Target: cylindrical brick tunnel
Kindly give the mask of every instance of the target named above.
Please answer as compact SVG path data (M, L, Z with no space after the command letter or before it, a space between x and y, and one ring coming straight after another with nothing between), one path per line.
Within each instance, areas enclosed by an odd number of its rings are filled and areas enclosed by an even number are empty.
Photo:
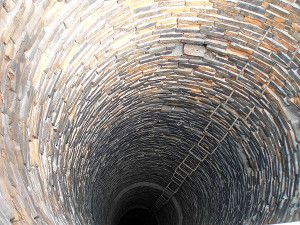
M299 166L300 154L300 0L71 0L67 1L39 0L1 0L0 14L0 224L83 224L116 225L134 224L133 219L151 225L268 224L300 220Z

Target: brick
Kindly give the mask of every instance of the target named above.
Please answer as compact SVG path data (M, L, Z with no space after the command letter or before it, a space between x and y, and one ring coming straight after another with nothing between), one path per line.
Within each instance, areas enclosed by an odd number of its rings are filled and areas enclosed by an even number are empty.
M195 45L185 44L183 50L184 54L193 56L197 56L204 57L204 56L206 52L206 50L204 46Z
M299 15L300 9L298 0L173 0L51 1L21 1L7 0L0 3L0 71L0 211L0 224L94 224L108 224L112 221L105 214L114 211L118 193L128 189L128 193L120 199L130 195L133 203L146 192L151 194L152 187L144 186L140 190L138 185L152 182L165 188L178 173L174 172L187 155L193 153L197 155L185 160L185 165L198 169L189 176L175 197L183 201L182 224L246 224L275 223L300 219L297 208L299 143L299 75L300 71L299 38ZM194 206L205 205L203 213L192 217L184 204L189 204L189 198ZM156 191L162 196L160 203L170 200L169 208L173 210L172 196ZM199 142L205 127L211 136L207 137L192 151L191 147ZM237 196L244 201L248 211L234 201ZM232 193L228 196L228 179ZM121 207L115 210L121 212L125 210ZM178 221L166 221L170 225ZM188 199L182 195L183 188ZM178 217L166 208L169 214ZM113 212L112 217L119 218Z

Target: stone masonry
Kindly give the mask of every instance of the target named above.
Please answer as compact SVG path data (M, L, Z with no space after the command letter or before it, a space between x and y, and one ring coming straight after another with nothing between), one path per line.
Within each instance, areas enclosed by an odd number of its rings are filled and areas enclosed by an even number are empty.
M129 209L140 206L154 211L160 225L267 224L300 220L300 43L300 0L60 0L0 0L0 224L57 224L61 225L80 224L117 225L119 220Z

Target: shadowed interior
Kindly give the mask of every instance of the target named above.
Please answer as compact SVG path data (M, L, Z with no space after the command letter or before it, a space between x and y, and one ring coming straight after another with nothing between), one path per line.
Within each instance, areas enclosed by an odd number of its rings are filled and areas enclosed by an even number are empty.
M158 225L157 221L154 214L144 209L132 209L124 215L122 217L119 224L117 225Z
M131 219L144 220L147 225L266 224L300 220L299 184L300 130L300 78L299 71L300 9L299 0L276 1L260 0L200 0L129 0L85 1L81 0L63 1L19 1L9 0L1 3L0 20L0 60L1 64L0 91L0 203L0 224L79 224L126 225ZM192 150L197 167L194 172L186 176L180 187L159 210L152 209L174 175L177 168Z

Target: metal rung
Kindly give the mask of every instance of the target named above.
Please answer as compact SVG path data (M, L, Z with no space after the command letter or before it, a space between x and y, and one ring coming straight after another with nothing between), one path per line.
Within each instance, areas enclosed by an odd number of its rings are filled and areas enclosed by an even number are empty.
M206 154L210 154L210 151L209 151L203 147L201 146L199 146L203 152L204 151Z
M185 163L183 162L185 161L181 162L180 166L182 169L181 165L183 165L189 170L193 171L193 168L192 168L188 165ZM189 172L188 176L190 174Z
M226 105L232 96L235 91L233 90L230 94L230 95L226 97L226 99L224 103L220 103L214 110L209 117L210 118L212 119L213 116L216 112L222 105Z
M204 131L206 131L212 122L211 119L204 129Z
M190 151L189 153L191 154L201 162L203 162L203 158L205 158L207 154L208 154L206 150L203 151L202 148L203 150L202 146L199 147L198 145L198 152L197 150L195 151Z
M230 125L226 123L226 122L222 124L219 120L218 122L215 118L212 118L212 120L215 124L216 122L216 125L222 127L222 129L227 129L228 130L230 126Z
M181 180L185 180L188 175L189 174L187 174L182 171L181 174L177 172L178 171L179 167L176 168L176 170L178 170L174 172L173 176L175 177L175 175L177 179L179 180L183 179ZM183 173L185 174L182 174Z
M218 141L218 139L216 139L213 135L208 132L206 132L206 136L208 136L216 141Z
M224 142L224 140L227 136L228 134L228 130L225 135L224 135L220 141L220 144L223 140Z
M220 103L214 110L209 117L212 118L212 117L220 107L221 105Z
M161 196L164 196L165 199L169 199L170 197L168 196L172 196L174 193L174 192L169 190L169 188L168 190L166 186L164 190L163 191L163 192Z
M193 169L182 163L179 165L179 167L182 171L188 175L190 175L193 171Z
M214 149L216 147L214 143L218 143L218 140L211 135L207 135L203 136L204 138L203 137L201 141L202 142L198 142L198 147L205 151L207 154L211 154L211 150L210 152L209 149L212 148ZM207 148L203 147L203 146L207 145ZM206 137L206 140L205 138ZM213 140L210 140L211 139Z
M168 185L167 184L167 188L173 192L174 192L179 188L179 184L178 186L174 181L170 181Z
M176 173L174 173L171 179L171 180L180 186L181 186L181 184L186 180L182 178L183 179L179 179L176 177L175 176Z
M190 154L194 156L196 158L201 162L201 159L195 154L190 150L189 153Z
M205 155L201 161L202 162L204 162L208 156L208 155L209 154Z
M178 166L182 165L180 163L175 170L175 172L173 172L184 178L185 179L188 175L189 174L184 171Z
M200 140L199 140L197 144L199 148L200 146L201 148L201 143L205 137L205 136L204 134Z
M168 201L171 197L172 195L170 193L166 193L164 190L160 197L165 200Z
M194 152L190 152L190 154L194 156L195 158L196 156L199 161L199 164L204 161L205 157L206 159L207 154L203 154L203 157L201 157L197 156Z
M234 121L231 125L229 129L229 130L233 130L232 129L238 119L238 117L236 117Z
M246 68L247 68L250 63L248 62L247 62L240 72L239 75L243 73L241 72L244 72Z
M249 112L244 119L247 120L250 115L254 112L255 106L253 106L250 110Z
M187 176L184 177L179 174L175 171L176 172L174 172L172 177L174 177L177 181L178 179L180 183L182 181L180 180L185 180Z
M210 155L214 154L214 153L220 146L220 142L218 142L218 144L210 154Z
M174 190L168 187L166 187L166 190L172 193L172 196L179 190L180 186L179 186Z
M197 168L200 162L201 161L197 159L199 158L193 156L192 154L188 154L183 161L183 163L190 167L194 172L196 167Z
M228 96L226 100L223 104L224 105L226 105L229 100L232 96L235 91L236 90L232 90L232 91L229 96Z
M215 118L211 118L212 121L218 125L222 127L224 126L219 122L220 121L213 119Z
M202 137L198 142L197 144L199 148L200 147L202 146L200 145L202 141L203 141L206 136L210 136L208 134L210 133L208 132L205 130L204 129Z

